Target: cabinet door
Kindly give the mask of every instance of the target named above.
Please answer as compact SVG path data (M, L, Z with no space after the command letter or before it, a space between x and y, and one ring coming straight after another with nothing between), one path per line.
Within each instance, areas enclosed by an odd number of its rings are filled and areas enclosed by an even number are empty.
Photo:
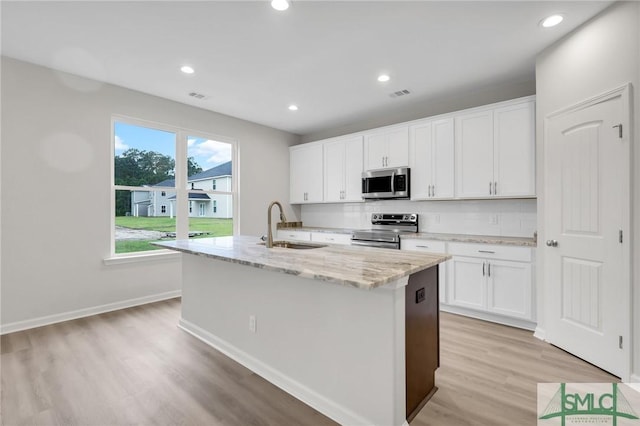
M365 135L365 164L366 170L378 169L385 168L388 146L388 136L384 133L375 133L377 134Z
M493 183L493 115L491 110L455 117L455 142L456 164L456 196L464 198L485 198L491 196L493 191L490 187Z
M532 311L531 264L527 263L497 260L489 260L487 264L488 292L487 309L492 312L496 313L529 320L532 320Z
M311 232L305 231L296 231L281 229L276 232L276 240L295 241L311 241Z
M439 120L432 123L432 153L431 157L432 175L432 198L442 199L454 197L454 125L453 118Z
M449 282L448 300L449 304L469 308L481 310L486 310L486 269L484 260L480 258L454 256L449 262Z
M343 201L347 202L362 202L362 183L363 161L363 143L361 135L344 141L344 176Z
M409 165L408 148L409 139L408 136L408 126L404 126L396 129L389 130L387 134L388 140L388 148L386 166L384 167L406 167Z
M411 173L411 200L429 199L431 194L430 189L432 182L432 146L431 142L432 132L432 127L431 123L425 123L411 126L409 132L410 141L409 144L409 153Z
M527 102L501 108L494 110L494 180L496 184L496 195L508 197L521 196L535 196L535 120L534 101Z
M298 203L321 202L323 198L323 145L314 143L290 148L290 203Z
M333 141L324 144L324 202L341 202L343 198L345 171L345 144L341 141Z

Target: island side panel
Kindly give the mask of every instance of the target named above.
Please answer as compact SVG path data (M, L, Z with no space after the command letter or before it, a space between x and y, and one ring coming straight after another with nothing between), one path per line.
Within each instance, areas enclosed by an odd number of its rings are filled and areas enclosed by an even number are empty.
M435 371L439 366L439 306L438 283L438 265L411 275L405 292L406 323L406 415L409 422L414 418L430 398L436 390L435 383Z
M405 425L405 364L404 353L405 331L405 297L403 281L373 290L364 290L194 255L183 255L182 327L303 401L342 424ZM250 331L250 315L256 318L256 333Z

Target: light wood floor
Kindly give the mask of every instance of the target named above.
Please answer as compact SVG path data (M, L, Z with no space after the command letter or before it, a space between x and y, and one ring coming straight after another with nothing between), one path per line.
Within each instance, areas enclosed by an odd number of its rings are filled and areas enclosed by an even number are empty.
M175 299L6 335L1 337L1 424L6 425L121 425L137 424L182 425L327 425L333 422L218 352L177 328L181 301ZM441 319L441 366L437 373L438 392L413 421L411 426L508 425L535 425L536 382L612 382L616 378L533 337L529 332L444 313Z

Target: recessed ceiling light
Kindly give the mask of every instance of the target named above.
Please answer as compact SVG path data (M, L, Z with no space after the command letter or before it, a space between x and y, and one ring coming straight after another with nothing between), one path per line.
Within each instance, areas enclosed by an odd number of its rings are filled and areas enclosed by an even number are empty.
M190 66L185 65L180 68L181 71L186 74L192 74L194 73L194 69Z
M561 23L564 19L562 15L556 14L557 15L552 15L548 17L541 21L541 26L547 28L555 26Z
M273 0L271 1L271 5L275 10L282 11L287 10L289 7L289 1L287 0Z
M298 106L297 106L293 104L291 105L289 105L288 109L292 111L296 111L298 110Z
M389 76L385 74L382 74L378 76L377 80L380 82L386 82L390 80L390 78Z

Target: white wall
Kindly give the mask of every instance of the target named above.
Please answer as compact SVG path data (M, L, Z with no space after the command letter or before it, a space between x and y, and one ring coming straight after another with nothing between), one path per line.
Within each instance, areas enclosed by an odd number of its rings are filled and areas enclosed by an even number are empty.
M4 330L7 325L77 311L173 292L180 289L180 261L104 266L103 261L110 251L110 218L112 213L110 184L111 152L111 114L118 114L228 137L239 141L240 198L239 224L242 234L261 235L266 231L266 208L271 200L288 200L289 177L288 147L300 140L298 136L223 115L122 88L73 76L8 58L2 56L2 161L1 165L2 201L2 230L1 322ZM287 206L287 215L294 218L293 210Z
M634 363L632 371L636 374L635 380L640 380L640 266L640 224L640 128L640 106L638 101L640 97L640 2L618 2L539 55L536 66L537 86L537 167L539 204L538 230L541 236L538 241L544 240L543 215L544 210L543 153L543 118L550 113L625 84L631 82L634 88L634 125L632 178L634 183L633 194L633 217L634 236L632 244L634 252L632 262L637 267L633 274L634 302L633 310L634 338ZM538 256L538 276L543 277L543 256ZM539 313L539 325L544 327L544 317ZM540 300L544 300L544 294L539 294Z
M419 213L419 232L426 232L525 237L532 237L536 229L536 199L519 199L517 200L481 200L433 201L386 200L361 203L329 204L310 204L301 206L301 216L304 226L310 226L361 229L371 228L371 214L375 212L394 213Z

